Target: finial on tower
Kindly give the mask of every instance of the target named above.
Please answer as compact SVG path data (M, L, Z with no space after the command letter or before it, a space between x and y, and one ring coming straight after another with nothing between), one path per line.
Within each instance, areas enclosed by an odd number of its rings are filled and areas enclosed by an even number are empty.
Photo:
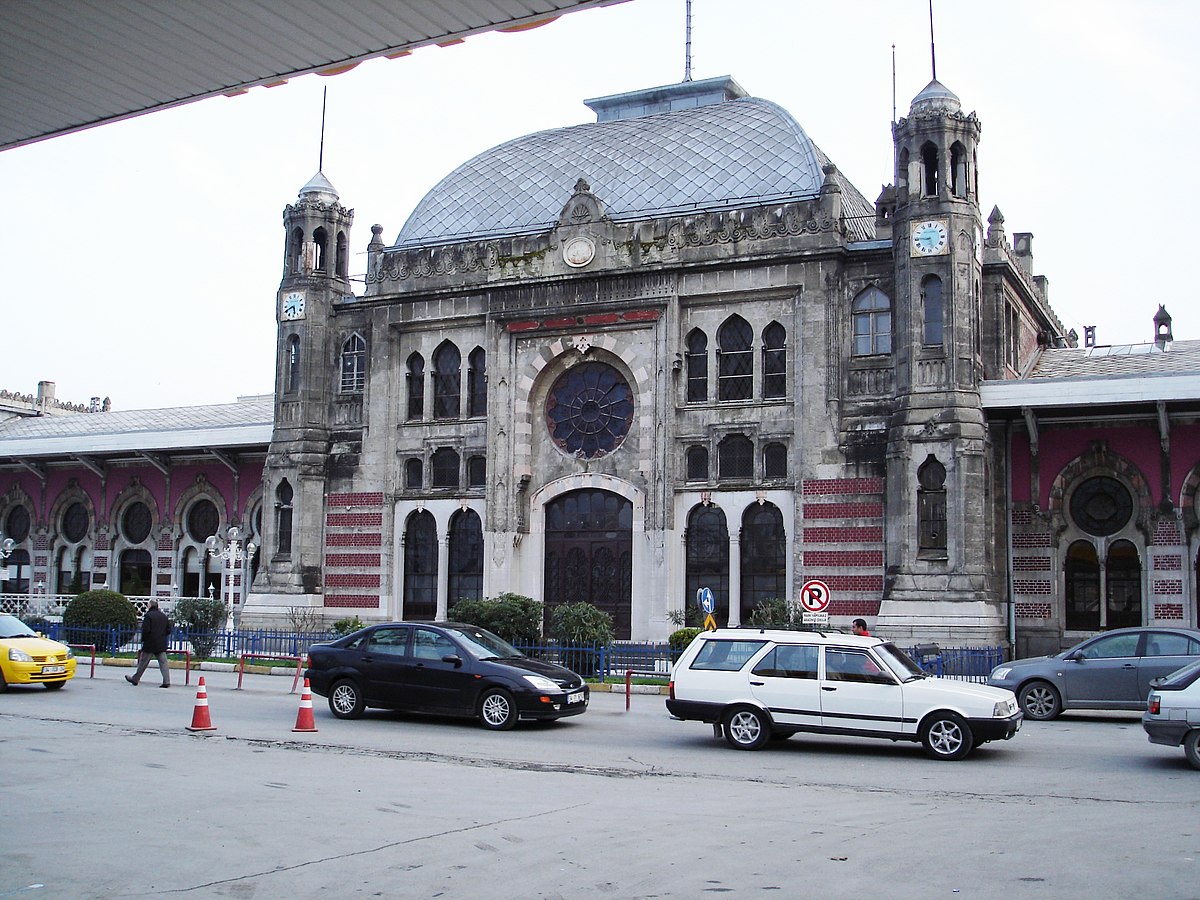
M692 81L691 66L691 41L692 19L692 5L691 0L685 0L685 19L686 23L685 32L685 71L683 81L688 82Z
M929 0L929 10L931 46L931 58L932 80L937 81L936 64L936 56L934 36L933 0Z

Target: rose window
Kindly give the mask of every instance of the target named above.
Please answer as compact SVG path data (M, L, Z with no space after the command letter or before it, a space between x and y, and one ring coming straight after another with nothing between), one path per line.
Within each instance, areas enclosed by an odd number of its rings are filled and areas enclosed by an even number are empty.
M622 443L632 423L634 407L632 391L623 376L612 366L597 362L586 362L573 367L561 375L553 385L546 403L545 420L551 437L559 448L571 454L591 458L610 453Z

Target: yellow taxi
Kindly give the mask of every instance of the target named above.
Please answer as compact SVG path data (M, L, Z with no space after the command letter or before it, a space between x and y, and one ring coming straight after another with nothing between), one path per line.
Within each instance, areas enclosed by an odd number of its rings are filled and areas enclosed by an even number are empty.
M42 637L13 615L0 614L0 693L12 684L42 684L48 689L54 690L62 688L76 673L76 661L72 651L67 645Z

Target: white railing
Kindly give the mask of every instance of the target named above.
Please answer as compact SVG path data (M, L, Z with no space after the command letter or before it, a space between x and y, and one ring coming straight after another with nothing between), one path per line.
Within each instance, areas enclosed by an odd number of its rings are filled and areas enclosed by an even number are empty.
M61 617L65 608L75 595L71 594L32 594L0 593L0 612L15 615L22 618L35 616L55 620ZM173 598L156 598L148 596L128 596L127 598L135 607L140 618L148 608L151 600L158 599L163 610L169 613L173 607Z

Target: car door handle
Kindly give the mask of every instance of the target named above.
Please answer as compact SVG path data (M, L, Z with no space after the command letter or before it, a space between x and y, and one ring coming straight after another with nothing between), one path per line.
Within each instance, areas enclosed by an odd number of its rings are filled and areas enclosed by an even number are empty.
M753 686L762 686L766 683L759 681L750 681L749 683Z
M837 690L836 686L826 685L822 685L822 691L835 691Z
M1122 668L1129 669L1134 669L1138 667L1134 664L1127 663L1122 666Z

